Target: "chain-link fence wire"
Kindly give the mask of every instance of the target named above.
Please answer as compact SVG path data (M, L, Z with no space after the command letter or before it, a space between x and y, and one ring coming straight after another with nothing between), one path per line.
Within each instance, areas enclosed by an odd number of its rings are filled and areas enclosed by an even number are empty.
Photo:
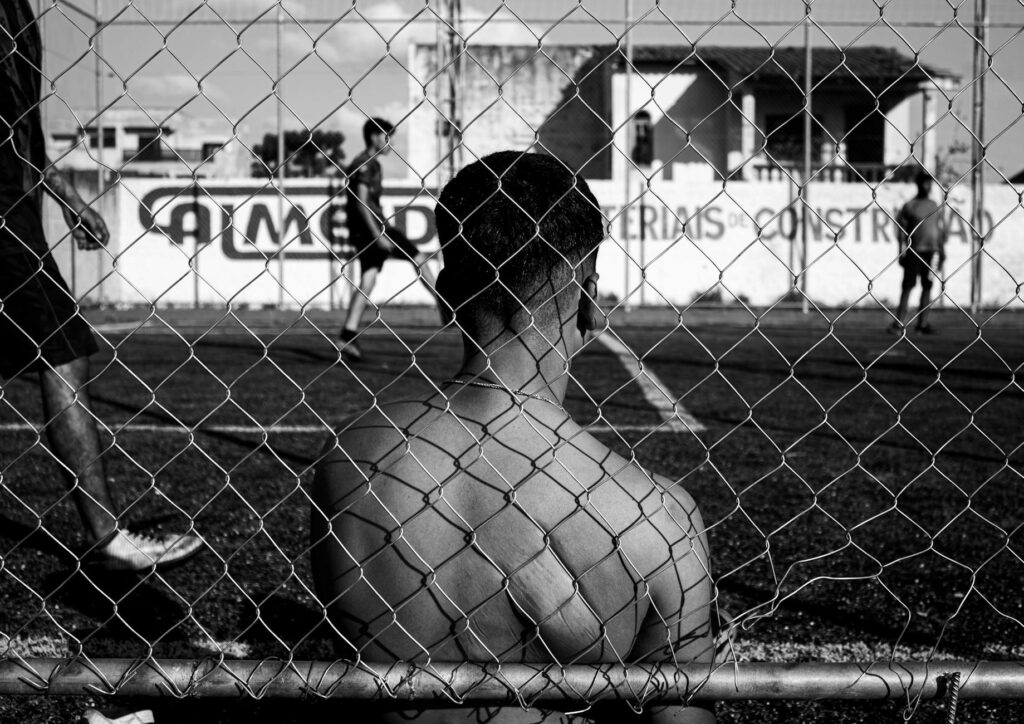
M1013 81L1022 8L1016 3L877 5L855 10L802 2L756 14L739 3L716 3L699 19L673 4L603 4L466 6L455 1L402 6L289 3L4 3L4 322L8 380L41 373L43 415L5 384L5 505L29 522L8 535L2 573L11 602L3 630L7 681L57 691L62 673L40 657L75 660L103 691L128 691L141 678L183 696L217 680L222 690L502 702L525 706L559 697L588 705L604 697L685 703L696 696L767 695L764 687L737 688L752 668L739 660L878 660L882 665L804 679L806 697L882 684L864 695L917 698L944 693L942 658L1015 658L1021 611L1003 587L1020 563L1009 483L1019 482L1019 432L992 431L981 418L1019 413L1019 349L988 341L1005 310L1020 305L1021 254L1011 241L1021 198L1011 176L1021 101ZM134 539L126 558L202 542L204 554L177 569L110 578L102 528L155 498L179 525L169 539ZM369 402L319 455L289 455L270 436L326 434L336 422L314 398L339 374ZM415 245L381 206L381 176L405 176L406 198L437 204L442 247ZM801 598L845 579L870 587L854 595L855 640L844 648L812 633L830 613ZM92 300L144 306L130 321L95 333L111 361L91 374L70 360L93 349L79 306ZM373 377L359 357L376 333L395 346L425 405L385 403L402 384ZM733 303L750 326L725 347L702 340L683 321L709 299ZM115 424L87 407L89 382L115 371L149 398ZM912 330L940 304L977 333L939 363ZM674 392L653 372L660 352L683 338L714 365ZM135 373L127 346L154 328L188 353L156 378ZM866 356L836 330L860 306L882 307L894 333ZM797 353L769 332L767 318L795 301L824 323ZM788 375L759 391L727 364L744 346L784 361ZM228 372L205 360L201 347L225 325L261 353ZM608 390L568 365L583 332L598 332L576 361L600 347L625 371ZM17 485L25 460L38 455L72 482L64 494L43 501ZM300 376L273 352L302 333L335 350L312 375ZM821 348L841 349L846 392L826 395L800 368ZM756 412L778 401L795 406L805 396L819 420L788 436L762 425ZM928 375L895 395L872 375L908 349L928 360ZM943 455L967 431L996 459L979 474L948 473ZM403 324L417 314L394 305L423 288L454 321L409 336ZM980 349L1000 383L979 399L946 380ZM747 412L707 429L690 405L716 384ZM395 123L389 146L345 159L335 129L360 148L364 122L378 116ZM365 281L384 252L410 257L412 274L375 297ZM325 305L373 308L373 331L336 339L337 318L315 314ZM290 400L273 418L236 400L246 377L268 374L265 393ZM935 433L905 423L931 393L950 397L956 411ZM166 479L183 457L198 456L219 482L206 492ZM115 457L148 483L119 504L101 470ZM46 520L75 500L93 542L78 547ZM639 339L622 310L643 303L664 306L670 323ZM67 626L60 592L101 600L92 628ZM192 415L178 411L196 369L223 397ZM454 346L440 377L423 352L455 329L467 338L467 367ZM257 524L217 547L223 494ZM129 599L155 586L171 600L150 622L125 614ZM935 289L915 314L890 295L901 274ZM935 179L934 208L900 211L920 168ZM181 329L170 307L184 299L216 310L198 331ZM154 466L133 434L172 435L188 438ZM750 473L732 459L746 427L770 463ZM71 565L41 581L19 556L37 547ZM807 638L805 649L767 648L756 633L775 624ZM924 466L872 459L895 430ZM245 307L261 303L300 310L269 333ZM214 437L256 433L261 442L234 459L215 451ZM743 239L715 250L716 212L735 219ZM245 479L262 464L285 482L250 496ZM619 420L616 405L641 403L659 415L648 425ZM567 383L594 414L578 426L564 412ZM549 154L555 167L492 157L504 148ZM217 251L256 263L239 279L211 261ZM472 163L478 175L440 204L440 187ZM208 603L240 602L248 618L224 624ZM800 463L825 432L832 466ZM85 257L102 231L89 209L104 211L115 239ZM959 696L968 696L983 669L954 668ZM959 228L961 244L944 267L941 243ZM314 253L330 271L317 277L296 262ZM276 235L269 246L252 220L260 208ZM312 618L280 610L283 600L310 603ZM174 124L188 118L193 138L172 143ZM941 537L947 532L985 541L963 549ZM848 417L864 394L887 422L869 409ZM994 648L963 640L991 630ZM781 287L749 282L781 271ZM927 564L912 588L903 569ZM815 195L846 201L837 215ZM437 291L433 271L454 264ZM596 269L585 244L601 241ZM141 228L122 222L138 206ZM39 218L44 190L56 202ZM175 659L212 658L184 669ZM937 514L913 496L937 499Z

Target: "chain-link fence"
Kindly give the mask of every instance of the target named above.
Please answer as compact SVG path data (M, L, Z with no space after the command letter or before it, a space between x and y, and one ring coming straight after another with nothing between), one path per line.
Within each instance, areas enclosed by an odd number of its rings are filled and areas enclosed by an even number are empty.
M605 705L701 718L714 701L750 699L895 699L912 717L923 700L970 698L1021 697L1021 469L1022 144L1017 143L1024 8L1019 2L565 2L424 2L2 0L0 37L2 461L0 557L0 693L352 698L386 711L464 707L492 719L500 707L601 716Z

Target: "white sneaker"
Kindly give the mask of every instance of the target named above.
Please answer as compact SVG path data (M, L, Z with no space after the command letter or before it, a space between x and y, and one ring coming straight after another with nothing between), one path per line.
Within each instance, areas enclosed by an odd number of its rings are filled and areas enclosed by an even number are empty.
M202 539L194 535L176 533L168 534L142 534L120 529L109 542L91 555L96 565L106 570L115 571L140 571L181 562L197 553L203 544Z

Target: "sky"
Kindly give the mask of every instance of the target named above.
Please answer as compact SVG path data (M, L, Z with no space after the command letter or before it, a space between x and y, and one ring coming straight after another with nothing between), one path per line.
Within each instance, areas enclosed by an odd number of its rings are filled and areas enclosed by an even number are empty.
M350 158L361 150L360 127L369 114L399 119L410 109L409 45L436 41L441 6L432 0L382 0L378 2L331 0L157 0L32 0L43 21L45 52L44 70L54 92L44 105L44 118L87 121L95 105L96 56L91 47L94 25L77 7L106 21L98 37L102 84L102 106L142 108L156 120L175 126L175 115L183 114L212 138L235 138L250 146L275 127L277 112L274 80L279 76L284 128L323 127L341 130L347 137L345 149ZM803 44L804 0L668 1L628 0L463 0L463 33L471 43L546 45L617 42L625 31L627 3L633 7L629 34L635 43L775 46ZM940 146L968 142L971 113L973 0L809 0L814 46L885 45L961 76L950 98L940 101L940 111L950 111L940 124ZM986 134L992 166L1008 176L1024 169L1024 123L1024 6L1015 0L991 0L988 48L992 53L986 92ZM400 133L396 146L417 142ZM278 10L282 51L278 70ZM401 164L397 159L389 160L393 171Z

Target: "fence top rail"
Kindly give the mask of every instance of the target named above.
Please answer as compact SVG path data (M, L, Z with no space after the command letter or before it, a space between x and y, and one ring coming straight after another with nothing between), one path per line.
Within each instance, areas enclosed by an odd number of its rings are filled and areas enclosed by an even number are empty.
M442 704L512 704L619 699L649 703L696 699L723 700L811 698L820 699L895 699L910 696L928 699L945 696L951 675L959 673L961 698L1024 698L1024 662L938 662L903 661L828 663L726 663L709 670L708 665L591 665L501 664L436 663L428 664L261 660L173 659L61 659L39 658L0 660L0 695L111 693L138 696L177 696L227 697L245 694L283 698L317 697L368 700L387 700Z

